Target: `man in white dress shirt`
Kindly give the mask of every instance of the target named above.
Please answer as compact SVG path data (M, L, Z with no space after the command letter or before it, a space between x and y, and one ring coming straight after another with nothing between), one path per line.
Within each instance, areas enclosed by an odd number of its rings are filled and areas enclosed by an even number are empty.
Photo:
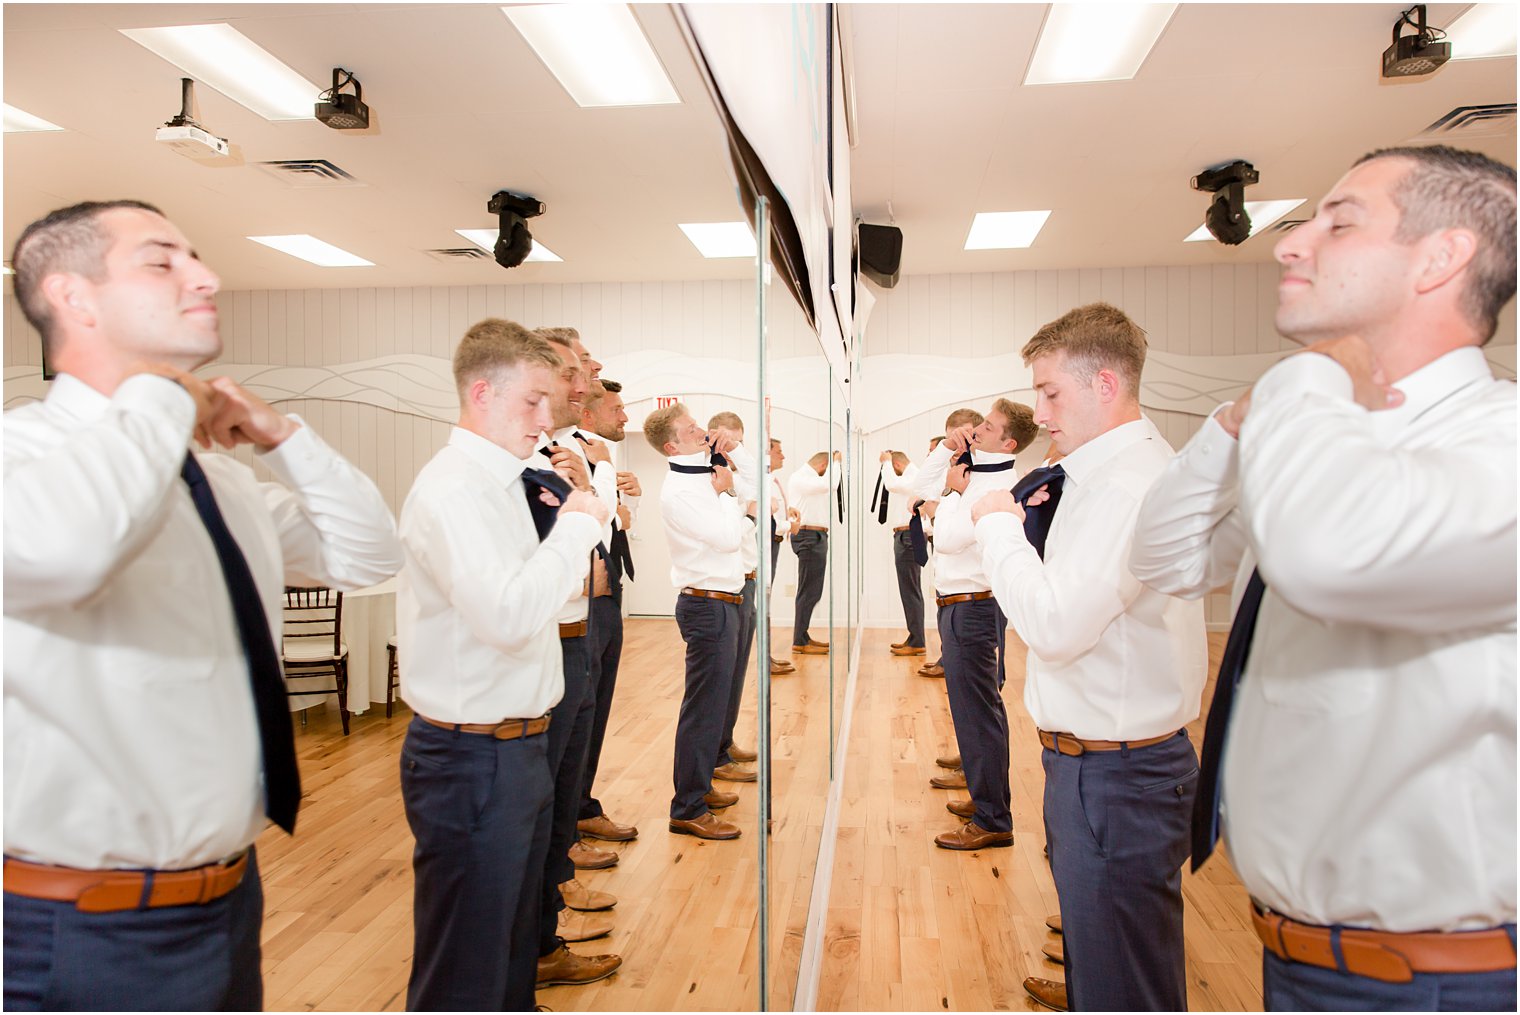
M770 527L771 581L765 592L769 605L774 590L781 546L786 539L800 530L800 514L789 503L779 474L786 461L781 441L775 438L769 438L768 470L772 515ZM790 661L772 656L770 660L772 676L795 673L795 667Z
M225 377L205 380L190 374L222 351L214 296L220 283L179 230L150 205L123 200L59 209L24 230L13 256L16 295L57 374L45 399L4 416L4 990L6 1009L259 1010L263 1000L259 946L263 898L252 844L270 818L291 832L301 795L278 649L285 584L365 587L390 577L402 563L393 519L376 487L293 416L284 416ZM259 483L250 469L224 454L186 455L192 436L204 446L251 445L280 482Z
M556 723L564 684L555 613L580 587L608 510L591 492L570 490L534 452L539 432L549 424L559 357L554 347L515 323L490 318L470 328L455 351L454 371L461 402L460 419L444 448L421 470L402 510L401 528L406 557L397 602L402 696L415 711L401 755L403 801L416 840L414 909L415 949L407 1000L409 1010L531 1010L544 965L540 945L542 887L554 799L547 730ZM620 964L616 956L572 956L562 944L550 964L576 965L577 976L608 975Z
M916 496L936 497L947 487L951 492L941 498L933 516L936 536L936 599L946 688L969 801L952 801L948 809L965 823L934 838L940 848L965 851L1013 845L1007 716L1001 695L1006 621L984 571L969 512L976 498L993 489L1010 490L1016 478L1014 454L1038 433L1030 407L999 398L979 424L955 427L925 460L917 478ZM940 788L946 788L947 777L937 777Z
M669 470L661 490L662 514L670 549L672 582L679 591L674 614L686 645L684 693L675 737L670 831L710 839L735 839L741 834L738 826L717 817L712 811L737 803L737 794L712 790L713 762L719 753L744 621L742 542L754 539L753 502L743 504L733 495L735 468L714 462L714 455L729 455L738 443L721 432L710 435L693 420L685 406L679 403L649 414L642 429L648 442L668 458ZM745 463L737 460L731 464L741 471Z
M877 495L885 501L879 508L878 519L890 528L894 552L895 570L908 633L902 642L891 644L891 654L899 656L925 656L924 609L922 586L922 565L917 563L910 529L911 509L916 498L915 487L918 469L902 451L886 451L881 454Z
M750 518L751 530L741 542L741 565L745 571L744 602L740 609L742 625L739 635L739 644L723 733L714 771L714 778L725 781L747 783L757 781L756 771L743 765L758 758L755 750L740 747L734 743L733 735L742 701L746 674L756 632L757 613L756 586L759 546L754 520ZM744 431L742 419L734 412L720 411L709 420L708 434L721 433L739 443L725 457L732 463L743 463L733 471L735 497L743 504L758 498L759 464L743 447Z
M1076 1010L1187 1010L1180 869L1188 851L1188 825L1197 774L1196 756L1183 727L1197 717L1207 658L1201 605L1149 590L1131 575L1128 562L1135 518L1147 489L1165 467L1172 450L1140 410L1139 388L1146 348L1145 333L1119 309L1100 303L1079 307L1041 328L1021 351L1037 392L1035 421L1048 428L1054 447L1067 457L1049 470L1035 470L1018 485L1028 510L1007 489L979 499L972 511L983 564L1012 627L1028 647L1024 703L1039 730L1045 774L1044 811L1049 857L1063 922L1066 985L1030 977L1025 988L1044 1004Z
M794 606L793 653L827 655L829 644L812 639L808 630L813 612L822 596L828 559L828 538L831 517L835 509L835 490L840 480L833 464L840 459L840 452L834 452L832 462L828 452L819 451L790 475L787 486L787 500L800 514L800 525L789 541L799 563Z
M1281 239L1278 331L1310 346L1267 371L1246 397L1219 410L1180 454L1145 501L1131 563L1138 577L1165 591L1199 597L1235 576L1239 610L1208 721L1193 860L1199 866L1217 835L1217 799L1202 796L1222 767L1224 834L1232 863L1256 905L1251 917L1263 941L1267 1009L1516 1009L1516 397L1513 382L1495 379L1481 349L1516 289L1515 170L1473 153L1433 147L1383 150L1361 160L1320 203L1314 217Z

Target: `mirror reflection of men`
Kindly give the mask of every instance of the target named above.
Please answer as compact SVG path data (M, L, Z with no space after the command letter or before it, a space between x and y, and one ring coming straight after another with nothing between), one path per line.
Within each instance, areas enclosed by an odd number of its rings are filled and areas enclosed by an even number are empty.
M828 538L839 474L835 467L841 456L839 452L819 451L792 473L787 483L787 500L800 516L797 530L791 537L790 543L798 561L798 576L796 586L792 650L795 654L828 655L828 643L812 639L809 630L813 612L822 596L828 559Z
M888 501L884 522L891 532L898 589L908 633L904 640L891 645L891 654L899 656L925 656L924 609L922 586L922 567L916 560L910 527L911 509L916 501L914 490L918 469L902 451L883 451L880 457L879 484Z

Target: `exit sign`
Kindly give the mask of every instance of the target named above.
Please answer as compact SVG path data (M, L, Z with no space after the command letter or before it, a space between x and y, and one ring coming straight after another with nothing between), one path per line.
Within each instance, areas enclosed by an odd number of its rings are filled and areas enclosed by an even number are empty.
M664 395L662 396L655 396L655 405L656 409L664 409L676 405L681 401L681 397L677 395Z

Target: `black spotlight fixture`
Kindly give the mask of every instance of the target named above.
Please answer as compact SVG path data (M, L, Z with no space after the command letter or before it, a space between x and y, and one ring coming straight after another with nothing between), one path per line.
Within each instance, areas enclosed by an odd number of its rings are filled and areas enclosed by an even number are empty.
M543 214L546 209L543 203L530 196L503 190L493 194L488 203L488 212L498 216L499 234L494 246L495 261L503 267L509 269L521 265L531 251L533 239L525 220Z
M319 95L315 107L315 117L331 128L341 130L357 130L368 129L370 122L370 109L362 100L362 85L353 73L341 68L333 68L333 86ZM354 91L351 95L341 90L350 85Z
M1244 187L1259 182L1259 173L1249 162L1236 160L1229 163L1206 170L1191 179L1192 189L1216 194L1206 213L1205 224L1213 238L1227 245L1239 245L1251 235L1251 221L1244 205Z
M1427 27L1426 4L1417 4L1401 14L1392 29L1392 44L1382 55L1382 76L1386 78L1417 77L1433 73L1451 58L1451 44L1440 40L1445 39L1445 31ZM1414 35L1400 35L1405 24L1417 29Z

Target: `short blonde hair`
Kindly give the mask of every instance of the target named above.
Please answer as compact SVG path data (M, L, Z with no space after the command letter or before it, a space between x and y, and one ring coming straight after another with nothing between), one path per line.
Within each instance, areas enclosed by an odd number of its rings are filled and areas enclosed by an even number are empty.
M1019 403L1015 403L1005 398L998 398L991 409L1007 419L1001 437L1003 441L1014 440L1017 451L1025 449L1037 437L1039 426L1034 422L1033 411L1029 406Z
M542 327L535 330L537 335L555 344L570 348L572 341L579 341L579 334L576 328L565 326L560 327Z
M978 426L985 420L980 412L970 408L959 408L950 413L945 422L945 429L947 434L951 431L965 425Z
M674 440L675 421L689 414L688 408L679 402L661 409L657 409L648 415L643 425L643 432L650 445L662 455L668 455L664 446Z
M1098 302L1076 308L1039 329L1021 351L1026 366L1038 358L1065 352L1067 370L1084 385L1101 369L1110 369L1117 375L1130 395L1137 396L1147 348L1146 332L1122 311L1108 303Z
M457 389L462 395L467 387L476 380L483 378L498 379L503 371L525 364L538 364L557 371L561 367L560 358L545 340L518 323L498 318L487 318L470 327L456 348L453 359L453 371Z
M744 432L744 425L742 419L736 414L730 411L719 411L709 421L708 430L723 428Z
M825 465L828 461L830 457L828 451L820 451L809 457L809 465L815 469L821 465Z

